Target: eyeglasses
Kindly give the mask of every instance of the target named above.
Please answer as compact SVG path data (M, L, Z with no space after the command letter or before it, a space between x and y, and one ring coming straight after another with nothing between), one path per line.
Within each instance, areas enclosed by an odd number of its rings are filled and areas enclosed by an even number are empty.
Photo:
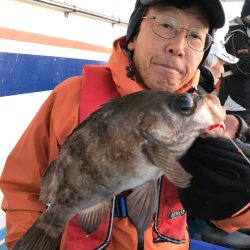
M176 37L180 32L182 30L188 31L187 32L187 43L189 47L197 51L202 52L206 51L210 46L212 43L213 39L211 35L201 30L196 28L186 29L180 26L180 25L174 18L166 16L160 15L158 16L148 16L142 17L142 19L146 19L153 20L153 25L152 29L154 33L160 37L164 38L169 39Z

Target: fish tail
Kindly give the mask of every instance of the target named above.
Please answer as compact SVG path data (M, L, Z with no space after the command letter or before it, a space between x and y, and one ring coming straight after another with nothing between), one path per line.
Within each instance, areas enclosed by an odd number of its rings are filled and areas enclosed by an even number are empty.
M43 228L45 226L41 224L38 219L33 225L24 235L15 245L12 250L59 250L60 248L61 237L62 235L63 229L57 228L50 226L46 232Z

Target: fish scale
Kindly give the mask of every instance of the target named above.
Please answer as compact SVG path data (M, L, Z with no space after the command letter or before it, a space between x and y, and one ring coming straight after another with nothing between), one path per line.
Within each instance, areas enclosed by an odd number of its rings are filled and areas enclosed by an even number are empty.
M61 237L65 224L78 213L77 219L79 224L88 235L96 230L103 218L107 217L111 205L111 201L114 196L126 190L132 191L127 198L127 204L129 217L137 229L138 235L142 235L148 226L156 207L156 199L157 181L163 174L175 185L179 187L188 187L192 176L184 170L178 162L178 158L186 152L198 136L206 132L207 128L223 121L225 117L225 112L221 107L217 98L209 94L202 97L185 94L170 93L163 91L144 90L115 99L104 105L76 127L66 139L57 158L51 164L43 177L40 199L50 205L14 247L13 250L22 249L51 250L59 248ZM138 220L141 216L145 219Z

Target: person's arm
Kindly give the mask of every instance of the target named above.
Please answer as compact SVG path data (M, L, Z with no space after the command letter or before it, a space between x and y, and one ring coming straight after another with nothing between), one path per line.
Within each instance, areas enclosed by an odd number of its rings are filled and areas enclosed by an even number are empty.
M246 228L250 228L250 194L248 194L248 201L245 206L243 206L240 210L233 214L228 218L220 220L211 220L214 225L230 233L240 229ZM245 160L245 166L247 169L246 173L242 172L242 175L246 174L245 178L246 177L244 181L242 182L242 186L245 187L245 190L250 187L247 183L247 179L249 179L250 171L250 144L247 144L250 142L250 138L249 127L243 119L239 116L237 116L237 118L239 122L239 128L236 133L235 138L237 138L235 141L236 145L241 149L245 156L248 160L249 161ZM246 143L242 143L243 140ZM238 154L240 154L239 151Z
M239 61L235 64L231 64L228 66L225 67L230 69L233 73L239 77L246 78L250 77L250 49L249 45L250 43L250 39L246 35L241 32L237 31L232 36L226 44L225 47L226 45L227 52L239 58Z
M239 215L235 216L236 217L229 218L222 220L212 221L215 226L224 230L230 233L240 229L245 229L243 228L249 229L250 227L250 208L248 208Z
M15 241L21 237L34 222L40 214L45 208L43 204L39 201L39 196L41 184L41 176L49 164L49 144L56 146L56 141L52 139L50 128L51 124L50 115L53 103L54 95L53 93L43 105L12 151L8 157L2 173L0 184L4 197L2 205L2 209L6 211L6 222L7 232L6 243L8 247L12 247Z
M242 117L236 114L232 115L230 115L237 119L239 125L237 126L238 128L236 131L235 136L231 137L233 138L237 138L241 140L242 142L246 143L250 143L250 128L249 126Z
M72 130L76 126L78 122L79 101L82 82L82 77L73 77L66 80L56 88L42 106L20 139L8 157L0 180L0 187L4 195L2 208L6 213L6 224L7 230L6 243L8 248L12 248L15 243L32 225L45 208L43 204L39 201L39 197L41 185L41 177L51 161L55 159L58 154L58 146L62 144L65 138Z
M184 189L180 189L180 199L184 207L192 216L213 221L217 226L226 231L231 232L241 228L250 228L250 192L250 166L249 162L250 158L250 144L241 142L238 138L234 140L235 143L249 160L244 158L238 149L229 139L221 138L198 138L184 157L180 161L185 170L191 173L193 177L190 187ZM238 132L231 128L231 136L237 136Z

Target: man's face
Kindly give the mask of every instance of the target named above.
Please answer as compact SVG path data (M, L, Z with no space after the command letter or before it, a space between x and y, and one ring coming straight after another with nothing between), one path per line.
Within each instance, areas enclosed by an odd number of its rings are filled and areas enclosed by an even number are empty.
M163 90L174 92L190 81L194 75L202 59L204 52L195 51L187 45L187 33L185 30L181 29L180 33L174 38L168 39L160 37L154 33L152 29L154 20L144 19L141 24L138 36L134 38L134 40L128 44L128 49L134 51L134 64L144 84L150 89ZM208 28L197 9L193 7L185 10L178 9L173 7L166 6L161 8L151 7L145 16L152 16L165 15L173 18L179 23L181 27L186 29L195 28L199 29L205 32L208 32Z

